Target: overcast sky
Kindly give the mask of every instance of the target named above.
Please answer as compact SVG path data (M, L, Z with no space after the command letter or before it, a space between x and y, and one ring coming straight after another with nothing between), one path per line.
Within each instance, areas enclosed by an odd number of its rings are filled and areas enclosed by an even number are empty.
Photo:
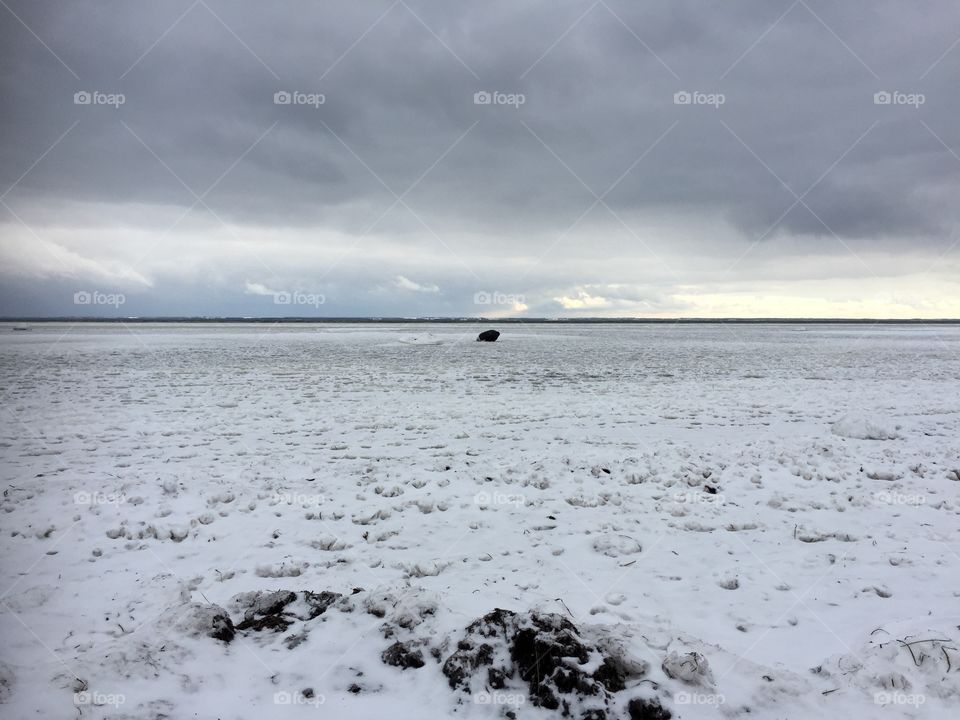
M796 0L697 1L347 0L342 2L225 0L1 0L0 5L0 283L0 315L638 316L729 316L960 317L960 87L960 5L954 0L915 2Z

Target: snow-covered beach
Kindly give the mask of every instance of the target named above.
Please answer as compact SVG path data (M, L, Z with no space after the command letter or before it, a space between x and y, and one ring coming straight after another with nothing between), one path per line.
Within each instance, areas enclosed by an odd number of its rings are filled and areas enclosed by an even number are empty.
M677 718L951 718L960 704L960 330L954 325L509 325L497 343L474 342L483 325L133 325L37 324L30 333L0 328L3 462L0 713L9 718L516 717L630 717L629 701L648 698ZM465 642L467 626L498 608L572 623L591 657L574 665L593 674L599 652L617 660L623 688L561 694L560 709L537 708L522 666L491 688L485 665L457 685L446 664ZM387 663L394 644L423 661L404 668ZM250 594L294 590L296 597Z

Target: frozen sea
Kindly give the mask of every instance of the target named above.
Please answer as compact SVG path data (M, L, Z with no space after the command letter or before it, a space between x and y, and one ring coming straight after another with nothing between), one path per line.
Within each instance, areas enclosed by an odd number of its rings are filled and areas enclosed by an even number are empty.
M0 517L0 714L13 718L509 717L554 718L561 713L533 706L521 677L511 677L498 696L478 678L468 691L451 689L442 665L472 621L496 608L562 614L588 638L613 638L633 669L625 688L605 699L608 718L628 718L628 700L653 696L677 718L956 717L960 690L960 325L281 324L36 324L26 333L0 323L0 449L3 495ZM344 597L317 617L289 612L289 627L239 630L230 643L205 634L214 605L240 624L256 591L337 592ZM383 663L380 653L400 640L423 649L423 667L402 669ZM497 343L474 342L487 326L503 331ZM697 673L677 672L675 659L693 658ZM571 700L572 718L588 711Z

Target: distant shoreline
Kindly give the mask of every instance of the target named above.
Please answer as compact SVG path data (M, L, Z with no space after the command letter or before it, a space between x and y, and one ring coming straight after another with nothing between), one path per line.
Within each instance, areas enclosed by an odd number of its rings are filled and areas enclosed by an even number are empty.
M855 325L960 325L960 319L900 319L878 318L874 319L842 318L495 318L473 317L456 318L340 317L105 317L63 317L18 317L0 318L0 323L16 324L61 323L162 324L406 324L497 324L506 325L521 324L629 324L633 325L654 324L660 325L681 324L769 324L814 325L836 324Z

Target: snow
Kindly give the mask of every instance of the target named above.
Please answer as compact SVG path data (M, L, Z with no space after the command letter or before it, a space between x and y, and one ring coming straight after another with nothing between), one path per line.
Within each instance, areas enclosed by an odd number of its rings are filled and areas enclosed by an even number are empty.
M821 717L947 718L960 702L960 505L960 328L953 326L746 326L502 325L498 343L474 342L483 325L36 325L30 334L0 326L3 458L0 713L6 717L157 718L420 717L554 717L531 704L516 677L502 690L471 685L476 697L452 690L440 669L468 625L496 608L563 615L588 639L646 675L611 700L624 718L629 699L655 696L678 718ZM230 643L208 634L226 612L237 625L281 589L298 592L283 632L238 630ZM423 649L422 669L385 665L380 655L398 641ZM300 591L339 593L337 601L316 617Z
M889 440L897 438L897 427L892 427L870 418L845 416L832 425L833 432L839 436L855 439L878 440Z

